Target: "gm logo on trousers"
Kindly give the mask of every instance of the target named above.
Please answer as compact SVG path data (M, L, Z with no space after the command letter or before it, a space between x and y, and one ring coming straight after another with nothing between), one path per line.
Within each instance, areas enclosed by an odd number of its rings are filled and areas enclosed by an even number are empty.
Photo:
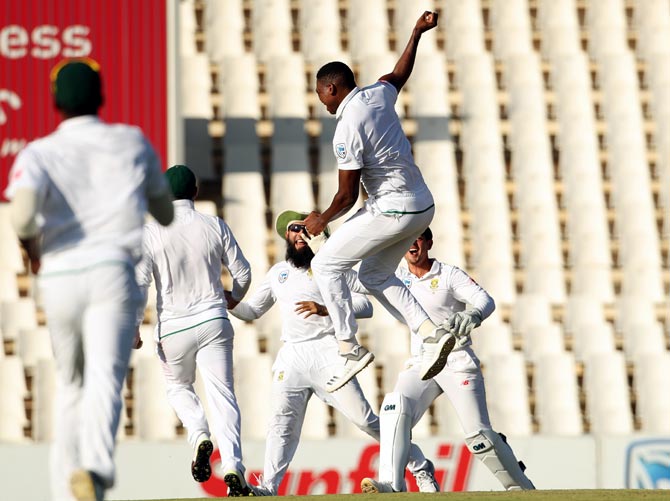
M626 460L626 488L641 489L670 489L670 440L656 439L649 439L632 442L627 449Z

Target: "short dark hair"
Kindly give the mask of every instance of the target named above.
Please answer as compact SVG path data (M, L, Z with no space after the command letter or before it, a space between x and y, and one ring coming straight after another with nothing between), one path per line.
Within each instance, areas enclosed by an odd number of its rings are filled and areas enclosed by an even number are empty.
M433 239L433 235L431 230L428 226L420 236L421 237L423 237L425 241L431 240Z
M345 63L338 61L330 62L322 66L317 73L316 79L331 82L341 81L341 85L353 89L356 85L354 74L350 67Z

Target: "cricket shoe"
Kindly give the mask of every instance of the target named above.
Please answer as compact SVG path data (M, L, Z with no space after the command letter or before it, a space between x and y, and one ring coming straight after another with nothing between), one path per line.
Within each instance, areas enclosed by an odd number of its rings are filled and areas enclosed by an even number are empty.
M349 353L340 356L344 358L344 363L336 369L336 372L326 384L326 388L327 392L331 393L339 389L347 383L360 372L368 366L374 359L374 355L363 346L358 345Z
M362 493L366 494L389 493L400 492L393 489L391 482L378 481L371 478L364 478L361 482L361 489Z
M250 497L251 496L275 496L276 494L272 492L270 488L259 485L258 486L254 485L250 485L248 486L251 491Z
M207 481L211 476L211 472L210 457L213 452L213 444L209 438L206 435L202 434L199 438L196 445L194 457L191 464L191 472L194 480L201 483Z
M424 338L422 345L421 360L421 368L420 375L422 380L429 380L442 371L446 364L448 357L455 345L456 339L453 334L449 333L443 327L438 326L434 331L432 336Z
M440 492L439 485L434 476L434 466L432 462L428 461L429 464L427 468L419 471L414 474L415 479L420 492L425 493L433 493Z
M251 488L246 482L243 475L236 470L230 470L224 474L224 481L228 487L228 497L245 497L254 495Z
M70 488L74 497L78 501L102 501L104 496L104 488L99 478L94 474L86 470L80 469L74 471L70 478Z

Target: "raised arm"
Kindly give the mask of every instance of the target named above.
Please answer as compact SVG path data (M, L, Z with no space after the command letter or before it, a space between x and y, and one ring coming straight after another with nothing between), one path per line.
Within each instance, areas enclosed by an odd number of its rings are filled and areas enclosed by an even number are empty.
M407 45L391 73L385 75L379 78L392 84L399 92L408 80L413 68L420 39L423 33L437 26L438 16L436 12L425 11L418 20L413 30Z

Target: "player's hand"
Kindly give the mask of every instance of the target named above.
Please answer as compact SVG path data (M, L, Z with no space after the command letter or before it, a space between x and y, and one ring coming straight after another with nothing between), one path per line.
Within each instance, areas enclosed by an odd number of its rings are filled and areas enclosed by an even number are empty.
M324 316L328 316L328 311L326 307L313 301L300 301L296 303L296 307L294 311L299 314L304 314L304 318L314 315Z
M132 348L135 349L139 349L143 346L143 342L141 338L139 326L136 330Z
M436 27L438 20L438 12L425 11L418 20L415 27L421 34L427 31Z
M232 296L232 292L227 290L224 291L224 296L226 301L226 305L227 309L234 309L239 303L239 301L234 299Z
M322 232L319 236L304 235L304 239L314 254L316 254L322 246L327 240L326 234Z
M447 319L443 326L457 338L458 342L461 346L467 342L473 329L481 325L481 317L478 311L464 311L455 313Z
M321 234L326 227L329 221L324 220L321 213L314 211L312 211L304 221L305 226L310 237L315 237Z

